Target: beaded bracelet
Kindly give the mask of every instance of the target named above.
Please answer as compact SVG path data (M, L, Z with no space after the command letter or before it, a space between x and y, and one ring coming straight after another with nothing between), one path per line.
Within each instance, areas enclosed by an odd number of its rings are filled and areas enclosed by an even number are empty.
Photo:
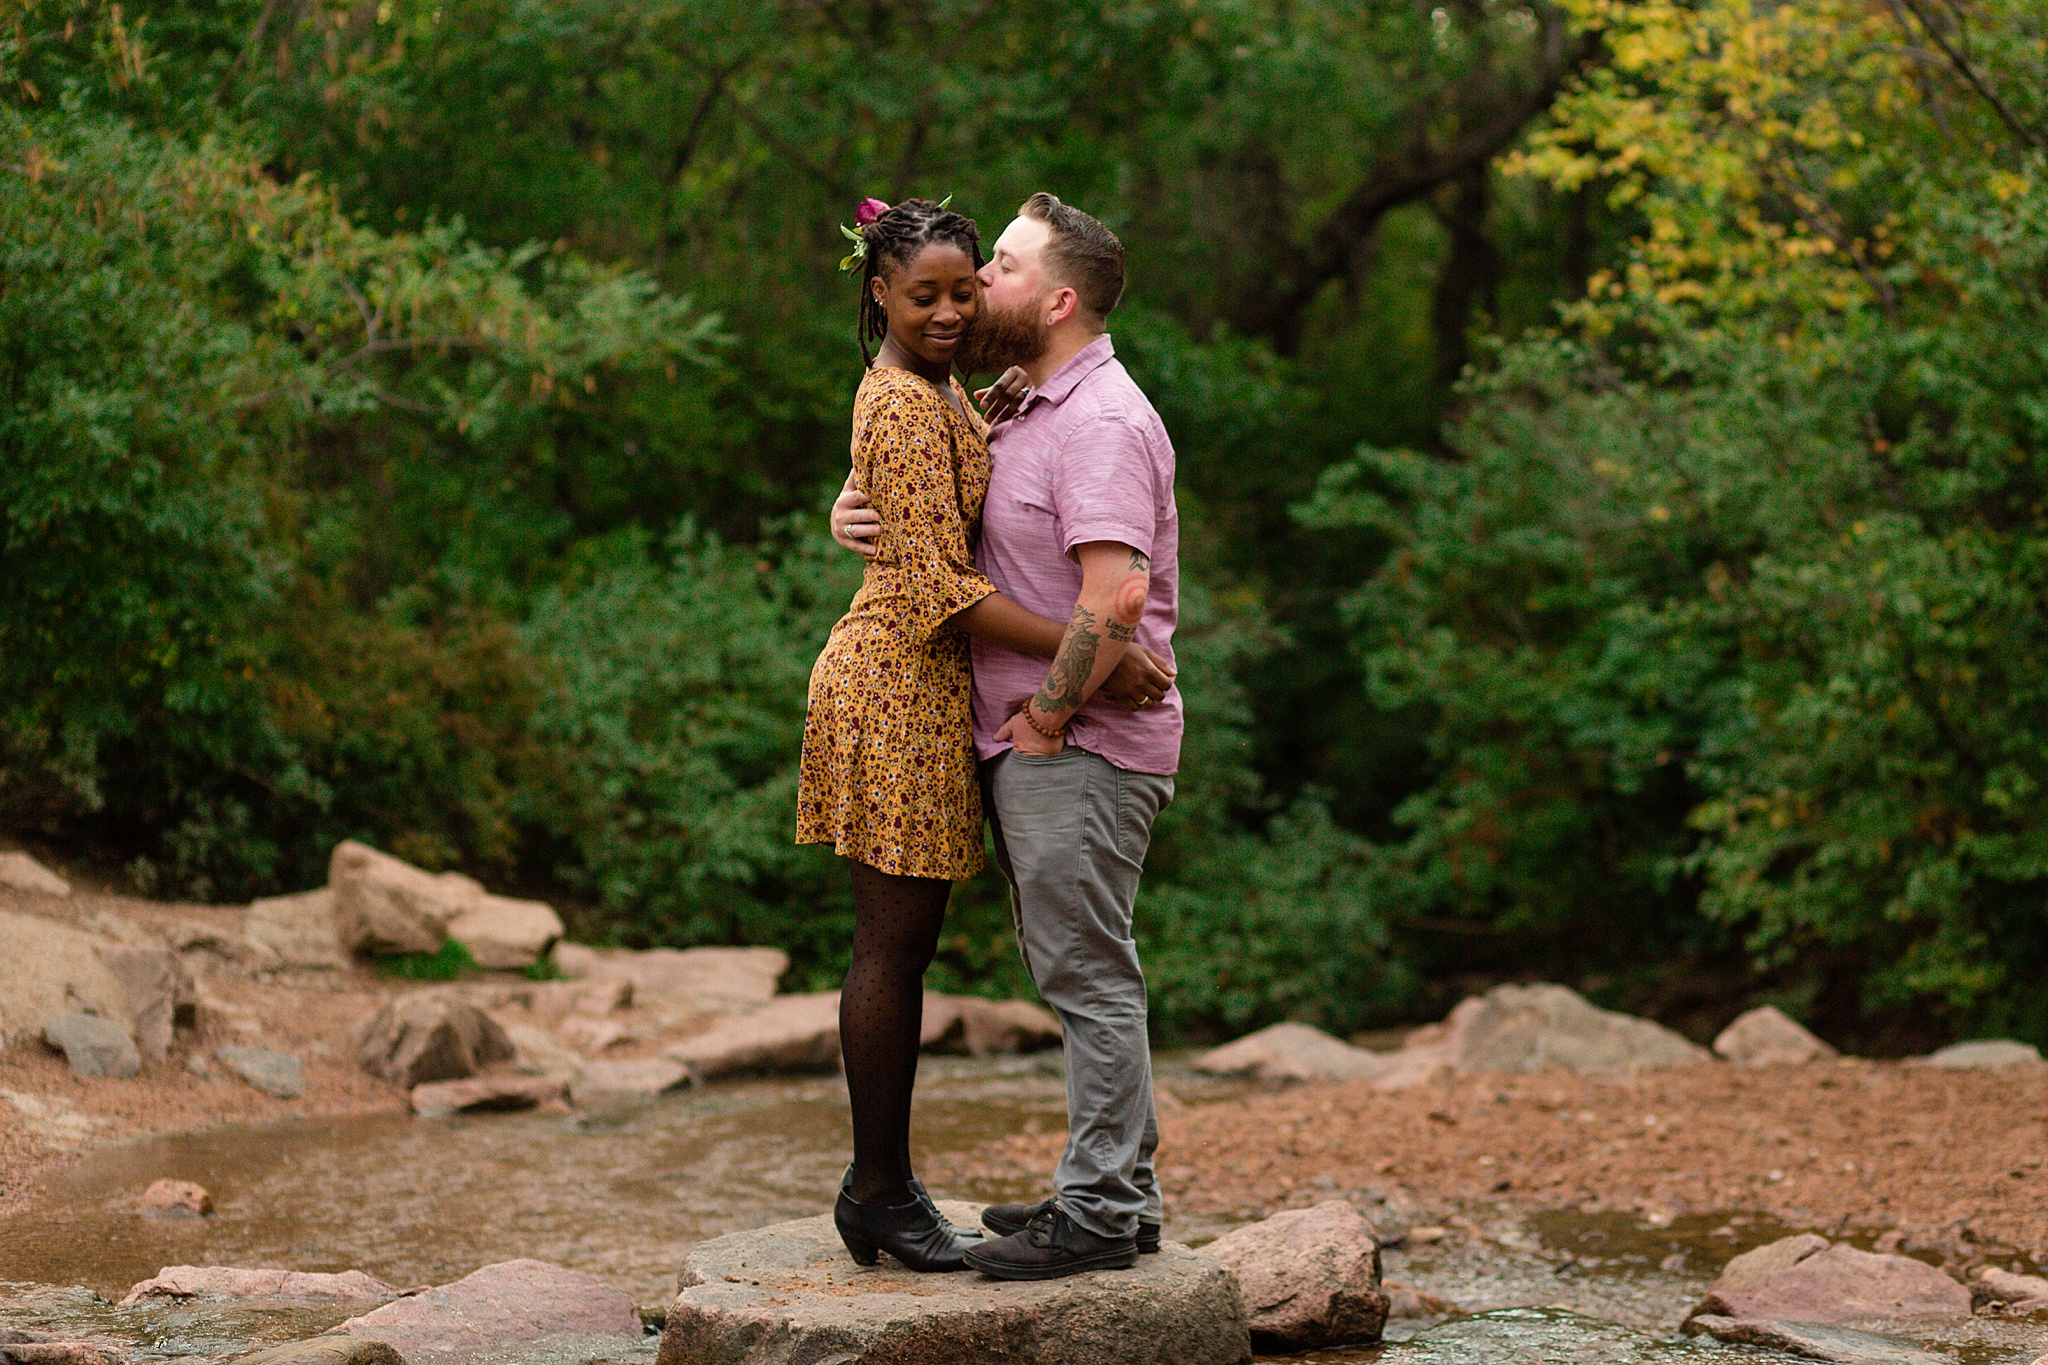
M1064 726L1048 730L1034 719L1030 702L1028 700L1019 713L1028 725L1042 736L1049 739L1057 739L1063 736L1065 730Z

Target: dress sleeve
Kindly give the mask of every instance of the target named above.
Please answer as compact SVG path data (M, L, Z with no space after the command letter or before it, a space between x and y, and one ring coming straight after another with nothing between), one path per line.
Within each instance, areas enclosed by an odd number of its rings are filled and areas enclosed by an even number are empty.
M907 628L920 645L954 615L995 591L992 584L976 570L959 507L959 492L951 432L936 397L920 394L903 383L884 380L864 387L856 411L853 460L859 479L883 525L877 562L896 571L905 600Z

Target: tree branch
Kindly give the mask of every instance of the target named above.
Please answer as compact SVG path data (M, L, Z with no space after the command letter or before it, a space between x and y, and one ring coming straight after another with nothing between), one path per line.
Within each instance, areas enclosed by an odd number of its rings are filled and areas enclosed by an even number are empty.
M2048 142L2025 126L1980 77L1965 55L1955 48L1934 25L1920 7L1919 0L1897 0L1909 10L1952 67L1986 102L2015 135L2028 145L2038 150L2048 148Z
M1547 4L1540 9L1544 28L1542 51L1530 88L1522 95L1496 105L1485 120L1441 149L1430 146L1427 110L1419 111L1413 131L1405 143L1381 159L1315 232L1307 244L1293 249L1274 272L1276 283L1272 289L1235 307L1232 322L1243 333L1267 337L1282 354L1291 354L1298 344L1303 317L1325 285L1344 274L1354 254L1368 241L1387 212L1426 195L1503 153L1530 122L1551 105L1567 79L1597 51L1597 41L1590 36L1567 43L1565 15ZM1467 79L1458 90L1466 105L1485 105L1488 92Z

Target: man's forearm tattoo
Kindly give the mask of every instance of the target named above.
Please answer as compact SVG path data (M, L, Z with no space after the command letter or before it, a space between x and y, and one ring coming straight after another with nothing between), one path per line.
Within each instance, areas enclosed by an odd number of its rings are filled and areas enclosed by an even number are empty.
M1129 577L1116 594L1107 628L1110 639L1127 644L1133 640L1144 613L1145 600L1149 585L1149 558L1142 552L1132 548L1128 571Z
M1076 605L1069 626L1046 677L1035 698L1040 711L1049 715L1078 709L1086 698L1086 686L1095 664L1101 641L1095 613L1085 607Z

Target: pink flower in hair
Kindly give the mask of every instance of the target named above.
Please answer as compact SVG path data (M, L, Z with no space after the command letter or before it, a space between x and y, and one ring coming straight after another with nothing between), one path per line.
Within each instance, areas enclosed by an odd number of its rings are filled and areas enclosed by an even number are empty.
M870 197L862 200L856 209L855 218L856 226L863 228L872 223L890 208L889 203Z

